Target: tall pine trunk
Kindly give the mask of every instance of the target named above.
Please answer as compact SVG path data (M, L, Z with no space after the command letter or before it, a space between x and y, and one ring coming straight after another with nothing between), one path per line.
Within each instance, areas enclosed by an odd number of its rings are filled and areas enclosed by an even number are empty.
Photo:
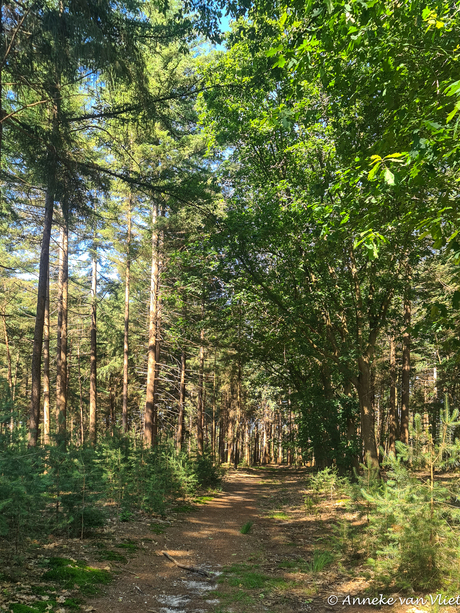
M54 181L53 173L51 172L46 193L45 202L45 211L43 233L40 258L36 313L32 354L31 377L31 394L29 420L29 432L28 443L29 447L34 447L37 445L39 434L41 391L41 366L43 339L43 334L45 315L45 309L49 263L49 254L54 205Z
M50 444L50 317L49 302L50 289L49 270L48 268L46 297L45 308L44 331L44 336L43 359L44 363L43 374L43 391L44 395L43 410L44 438L45 445Z
M216 399L217 401L216 394L216 354L214 354L214 361L213 384L213 389L212 410L212 414L211 437L211 449L212 457L214 460L216 453Z
M148 359L145 412L144 421L144 441L147 447L152 447L156 445L157 431L156 390L157 358L158 353L157 344L159 342L158 335L159 281L159 236L156 228L156 224L158 213L158 204L155 203L152 214L152 253L151 276L150 302L149 317L149 336Z
M128 206L128 221L127 244L126 269L125 274L125 298L124 321L124 343L123 366L123 379L122 402L122 429L125 434L128 430L128 372L129 350L129 311L130 289L131 247L131 220L132 198L132 194L130 194Z
M403 342L402 365L402 377L401 381L402 387L401 422L400 439L404 444L409 444L409 413L410 391L410 382L411 360L410 351L411 337L410 333L411 319L410 280L410 273L408 274L409 279L404 298L404 323Z
M199 366L199 374L197 412L197 445L198 453L202 456L204 449L204 392L203 388L204 384L204 330L202 327L200 334ZM203 305L202 307L202 317L203 315Z
M92 267L91 290L91 319L90 342L90 401L89 424L89 441L93 446L97 440L97 249L94 243L92 253Z
M58 317L57 340L57 367L56 390L56 419L58 439L61 443L65 441L66 433L67 391L67 333L68 311L68 225L64 218L60 233L60 250L59 265L58 288Z
M80 349L80 344L78 344L77 351L78 372L79 394L79 401L80 423L80 444L83 445L84 443L84 414L83 403L82 380L81 370Z
M396 351L394 334L392 332L389 341L390 381L390 398L388 416L388 450L391 454L395 452L395 443L397 436L397 417L396 374Z
M359 375L357 383L357 390L360 404L361 420L361 435L364 451L364 460L369 462L373 467L378 468L379 466L374 428L374 419L372 401L372 388L371 365L368 359L363 356L358 357L359 369Z
M11 357L9 343L9 337L6 322L6 315L5 311L6 309L6 305L4 305L2 314L4 333L5 344L7 363L7 380L9 391L10 396L12 399L13 391L12 368L11 361Z
M185 399L186 387L185 383L186 367L186 356L185 351L186 350L182 349L181 356L180 377L179 400L178 426L177 431L177 449L180 451L182 448L184 436L184 421Z

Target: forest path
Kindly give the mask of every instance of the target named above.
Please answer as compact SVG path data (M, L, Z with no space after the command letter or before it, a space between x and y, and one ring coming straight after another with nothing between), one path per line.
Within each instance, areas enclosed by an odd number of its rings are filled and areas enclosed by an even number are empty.
M431 608L397 604L385 607L342 605L342 599L349 594L365 598L366 580L355 573L341 570L337 564L330 564L319 572L309 572L306 567L317 553L331 548L337 518L337 506L332 501L314 513L306 511L304 503L306 471L301 469L270 467L263 469L231 470L224 482L223 491L191 513L177 512L165 522L158 520L151 520L140 520L116 524L107 535L114 543L130 540L138 546L136 553L126 565L110 564L111 569L119 572L112 584L105 587L101 595L88 601L84 609L98 613L284 613L344 611L366 613L382 610L394 613L425 613ZM166 550L178 563L218 573L215 577L206 578L179 568L162 554ZM340 603L334 606L328 604L327 597L338 594ZM246 522L254 522L248 534L243 534L239 531ZM455 607L446 607L451 613Z

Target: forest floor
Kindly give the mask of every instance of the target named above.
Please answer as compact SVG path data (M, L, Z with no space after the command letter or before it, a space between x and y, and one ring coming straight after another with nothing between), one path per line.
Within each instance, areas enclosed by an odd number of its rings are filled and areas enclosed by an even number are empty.
M37 607L47 602L62 603L61 608L52 608L59 613L64 613L81 605L84 611L99 613L285 613L345 611L367 613L378 610L394 613L422 613L441 610L435 606L398 601L408 595L386 594L384 598L393 597L397 602L391 606L353 604L353 598L374 598L376 590L369 592L369 575L359 554L360 543L349 544L349 552L344 556L344 540L339 528L346 522L363 523L362 519L349 515L343 501L333 496L318 497L312 503L306 488L306 470L283 467L231 470L225 478L222 490L178 506L164 518L136 514L126 522L114 517L106 528L93 539L56 540L45 545L43 550L26 564L28 578L21 577L16 583L19 587L5 596L5 584L0 585L0 609L21 613L51 610L51 606ZM29 586L43 556L64 556L67 562L84 564L113 574L113 580L100 588L99 594L75 601L78 585L69 583L45 597ZM162 553L166 552L179 564L207 571L211 577L181 569ZM441 609L451 612L460 610L452 605ZM338 598L337 604L328 604L328 597ZM244 535L241 530L245 524L248 532Z

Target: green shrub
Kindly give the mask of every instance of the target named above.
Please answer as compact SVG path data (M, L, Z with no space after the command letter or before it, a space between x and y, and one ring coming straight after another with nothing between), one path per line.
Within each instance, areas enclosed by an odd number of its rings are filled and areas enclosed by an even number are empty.
M309 477L308 485L315 493L328 495L332 498L333 495L341 491L348 490L349 483L346 477L339 476L338 471L336 467L326 467L326 468Z
M411 431L413 445L409 446L397 442L397 457L392 454L385 457L384 466L387 470L386 479L379 482L377 487L374 480L369 487L365 477L361 479L361 494L368 506L369 525L367 546L370 554L369 562L375 571L375 581L379 584L409 590L434 590L448 586L458 586L457 568L460 560L458 545L460 516L460 509L451 503L459 498L457 482L451 481L436 480L436 472L456 463L460 455L459 441L452 442L452 433L457 424L457 410L451 415L447 406L442 420L439 440L435 443L431 436L423 431L420 415L415 416L415 426ZM421 474L413 470L422 466L428 470Z
M193 464L193 470L196 476L198 486L205 488L214 488L220 485L222 477L221 471L209 454L206 453L201 456L197 456Z

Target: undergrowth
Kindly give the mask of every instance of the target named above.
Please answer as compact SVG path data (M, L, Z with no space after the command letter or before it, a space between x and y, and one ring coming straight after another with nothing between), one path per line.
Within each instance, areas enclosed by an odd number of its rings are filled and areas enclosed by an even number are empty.
M94 447L76 447L60 444L28 449L25 440L3 441L3 450L0 456L0 555L7 559L17 556L27 543L34 539L42 540L50 535L84 538L106 523L108 503L117 505L120 520L129 521L137 510L161 515L176 504L176 513L196 508L176 502L192 495L202 488L219 486L220 472L208 455L196 458L179 453L170 445L159 445L154 450L144 448L129 437L109 437ZM122 561L119 553L106 553L106 559Z

